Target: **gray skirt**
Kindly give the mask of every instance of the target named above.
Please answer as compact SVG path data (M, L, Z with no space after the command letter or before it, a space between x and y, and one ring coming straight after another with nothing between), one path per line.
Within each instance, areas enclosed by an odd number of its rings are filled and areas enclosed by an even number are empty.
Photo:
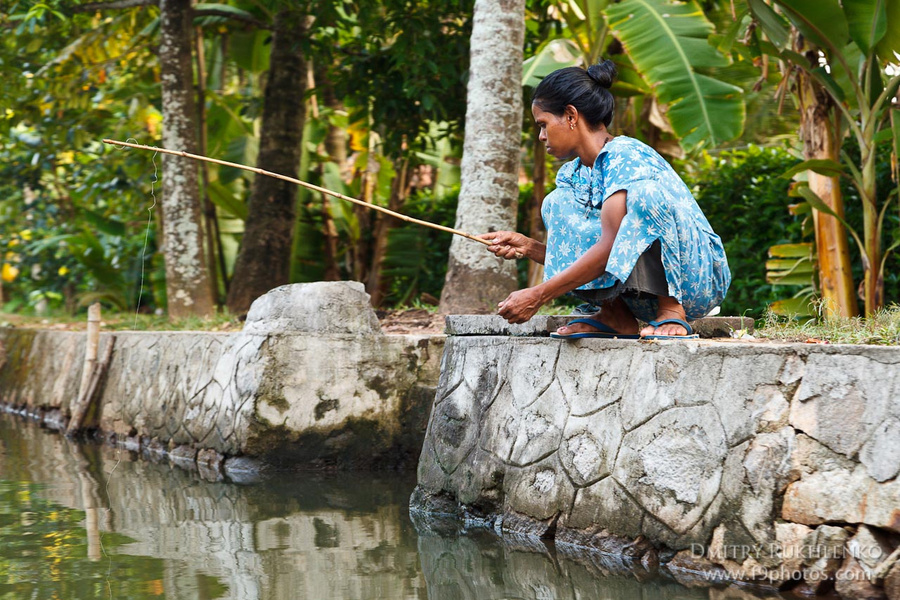
M668 285L665 275L665 271L661 259L661 244L657 239L639 258L629 277L623 282L617 281L612 287L588 290L573 290L572 294L585 301L598 306L621 296L628 298L647 300L654 300L659 296L669 296Z

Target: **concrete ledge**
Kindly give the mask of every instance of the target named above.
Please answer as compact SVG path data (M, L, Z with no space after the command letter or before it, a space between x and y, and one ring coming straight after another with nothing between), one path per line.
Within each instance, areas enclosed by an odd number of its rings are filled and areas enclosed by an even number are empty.
M549 333L564 325L572 319L584 315L537 315L524 324L511 324L498 315L447 315L445 323L445 334L453 336L480 336L485 335L547 337ZM752 333L754 326L753 318L746 317L708 317L691 322L693 329L703 338L711 338L732 337L732 332L742 329Z
M799 584L812 591L860 580L859 572L888 572L900 541L900 348L853 345L746 343L739 340L647 343L587 340L570 343L536 337L461 335L447 337L440 380L419 464L417 489L411 499L411 510L462 516L466 523L480 521L507 535L524 535L663 564L672 573L693 573L709 586L729 580L760 582L786 589ZM873 591L837 587L843 598L882 598L885 590L873 575Z

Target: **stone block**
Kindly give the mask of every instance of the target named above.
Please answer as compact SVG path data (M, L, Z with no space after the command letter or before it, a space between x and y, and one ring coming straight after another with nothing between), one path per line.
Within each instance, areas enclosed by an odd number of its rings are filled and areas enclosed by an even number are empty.
M553 456L538 463L522 468L509 468L504 479L504 511L518 513L540 521L553 518L568 511L572 503L575 491L555 456Z
M865 525L860 525L856 534L846 543L847 550L857 561L871 579L876 579L875 570L890 556L894 549L892 540L884 533Z
M243 329L244 333L269 334L302 333L328 335L382 336L381 328L362 283L350 281L336 282L316 282L285 285L271 290L252 303Z
M835 354L814 354L809 357L804 378L791 404L790 421L792 426L838 453L854 459L878 427L883 425L900 401L895 389L900 371L895 364L888 364L863 355L842 352ZM873 461L874 469L881 474L888 469ZM885 441L884 446L896 452L892 445Z
M186 445L180 445L171 450L168 454L170 462L182 468L193 470L197 468L196 460L197 454L197 450L196 449Z
M895 563L888 573L884 580L884 589L889 600L900 600L900 563Z
M641 534L640 527L643 511L611 476L606 478L588 487L578 490L571 511L561 524L571 530L587 530L596 527L611 535L634 538Z
M523 324L510 324L500 315L467 315L448 315L445 320L445 334L453 336L523 336L546 337L553 331L566 324L573 319L585 317L585 315L536 315ZM743 329L752 334L754 326L754 319L747 317L707 317L691 322L692 329L703 338L731 338L733 332Z
M900 418L891 418L886 420L878 426L863 446L860 452L860 461L866 466L869 476L880 482L884 482L896 478L900 472Z
M840 569L836 574L835 591L843 598L858 600L888 600L884 589L875 585L858 561L852 555L847 554Z
M719 316L715 317L705 317L691 322L692 329L703 338L731 338L736 331L745 330L751 335L754 330L754 319L749 317Z
M900 496L900 480L880 483L867 476L865 466L859 465L851 471L839 468L827 471L816 471L789 485L785 494L782 510L782 517L787 520L808 525L817 525L829 522L862 523L891 530L900 534L900 509L897 505L897 500Z
M613 473L617 481L624 486L643 508L675 532L682 535L696 525L707 510L719 491L727 449L724 432L712 406L673 408L655 417L626 435L622 442Z
M565 426L562 443L559 449L560 460L568 476L577 487L589 486L610 474L623 436L622 424L619 415L619 405L613 405L584 417L570 416Z
M445 319L445 334L451 336L532 336L545 337L549 335L548 321L554 317L539 314L523 324L510 324L502 317L498 315L484 315L466 314L464 315L448 315Z
M849 534L844 528L827 525L819 525L808 538L802 552L804 552L805 582L809 588L815 592L824 591L834 579L836 573L840 568L846 553L845 546Z

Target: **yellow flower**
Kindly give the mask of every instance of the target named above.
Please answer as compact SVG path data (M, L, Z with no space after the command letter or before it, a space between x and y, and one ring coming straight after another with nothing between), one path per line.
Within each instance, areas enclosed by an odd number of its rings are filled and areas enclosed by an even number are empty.
M19 273L19 269L13 266L8 263L4 263L2 267L2 272L0 272L0 277L2 277L2 280L8 283L14 281Z
M32 232L30 229L26 229L19 232L20 237L26 241L30 241L32 238Z
M62 276L66 275L69 271L68 267L64 266L63 266L58 269L58 275Z

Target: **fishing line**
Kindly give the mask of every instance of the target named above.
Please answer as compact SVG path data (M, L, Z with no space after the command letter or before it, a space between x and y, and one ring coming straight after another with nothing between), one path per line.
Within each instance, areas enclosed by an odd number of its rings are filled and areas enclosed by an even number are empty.
M140 280L139 291L135 306L134 319L131 331L136 331L139 312L144 290L146 255L152 223L153 211L157 204L157 199L155 193L155 186L159 181L159 167L156 161L158 152L154 152L151 160L154 170L150 185L150 194L152 201L151 205L147 209L148 214L143 247L141 252L140 269ZM105 489L109 506L108 511L112 512L112 503L109 485L113 475L121 461L121 448L117 442L115 448L115 456L116 462L107 477ZM102 532L100 532L99 541L101 550L108 560L108 566L106 582L109 598L112 599L112 590L110 581L112 566L112 556L106 551L102 541ZM125 146L115 146L119 150L127 150ZM137 144L136 138L127 138L126 142L133 140Z

